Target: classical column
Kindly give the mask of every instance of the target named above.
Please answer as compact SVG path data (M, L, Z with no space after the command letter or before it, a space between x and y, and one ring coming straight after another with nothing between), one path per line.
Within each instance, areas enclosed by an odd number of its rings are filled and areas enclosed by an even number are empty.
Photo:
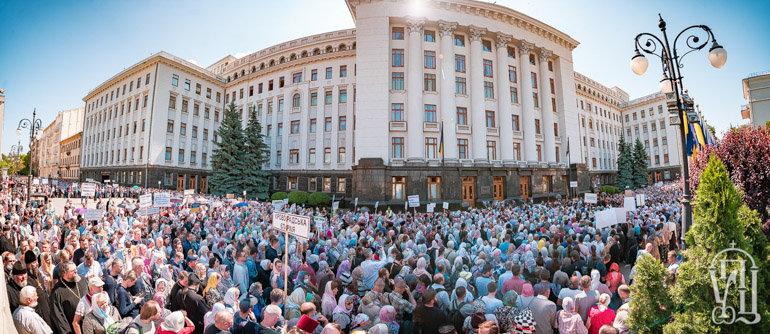
M499 146L501 149L503 163L511 164L514 162L513 155L513 144L512 111L510 89L511 84L508 77L507 44L511 41L512 36L501 33L497 33L496 47L497 53L497 90L498 112L497 123L500 134L500 142Z
M273 96L272 98L273 102L272 107L271 130L272 132L270 137L271 141L270 148L270 168L274 170L278 169L277 164L277 157L278 143L279 137L277 136L278 130L277 119L278 107L279 109L278 100L278 96Z
M521 40L519 51L520 68L521 76L519 86L522 92L520 97L522 112L522 127L524 140L523 141L523 151L524 160L531 162L538 162L536 146L536 137L535 118L533 96L533 90L531 82L531 69L529 61L530 51L534 48L534 44Z
M552 56L553 52L542 47L538 53L539 59L540 88L539 91L541 99L542 122L544 142L543 146L544 156L544 160L549 163L556 163L555 144L555 135L553 126L554 112L551 102L552 96L550 86L551 73L548 69L548 59Z
M482 36L486 34L487 29L469 26L471 49L470 58L470 77L471 107L469 111L471 115L472 145L472 155L475 162L487 162L486 142L487 134L486 136L485 108L484 85L482 48Z
M309 83L306 81L301 84L300 123L300 138L299 157L298 161L300 166L299 169L306 169L311 166L307 166L309 125L309 111L308 109L310 104L309 89ZM291 125L288 129L291 130Z
M441 119L443 128L444 144L444 162L458 162L457 140L456 127L456 114L455 91L454 87L455 79L453 37L457 24L453 22L439 21L441 40L441 77L440 99L441 105Z
M407 127L408 131L406 148L408 160L420 162L424 161L423 124L424 119L423 100L423 87L422 82L423 78L422 49L422 30L424 23L424 19L414 18L408 18L407 22L409 33L407 71L406 77L407 83Z

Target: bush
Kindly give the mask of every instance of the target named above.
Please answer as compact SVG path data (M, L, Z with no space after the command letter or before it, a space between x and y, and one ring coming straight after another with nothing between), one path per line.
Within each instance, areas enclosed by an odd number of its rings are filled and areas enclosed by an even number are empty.
M619 191L618 187L614 186L607 185L603 185L599 187L599 192L604 192L608 194L615 194L619 192Z
M305 204L308 200L309 195L307 192L303 191L294 191L290 193L289 193L288 197L290 205L291 204Z
M311 205L315 206L320 205L329 205L330 203L330 199L329 195L325 193L316 192L311 194L310 195L308 199L308 204Z
M276 192L271 196L271 200L282 200L288 198L288 194L285 192Z

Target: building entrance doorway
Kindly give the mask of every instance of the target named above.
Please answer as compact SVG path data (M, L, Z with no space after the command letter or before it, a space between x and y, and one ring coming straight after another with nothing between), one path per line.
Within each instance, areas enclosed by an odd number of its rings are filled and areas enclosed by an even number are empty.
M530 196L530 177L528 176L521 176L520 178L520 182L521 196L522 200L527 201Z
M504 200L505 196L504 195L504 177L502 176L494 176L493 181L493 199L499 201L500 201Z
M177 191L181 191L185 190L184 185L185 187L185 178L184 174L178 174L177 179L177 184L176 189Z
M475 178L470 176L465 176L467 177L462 177L463 202L468 203L470 207L475 207Z

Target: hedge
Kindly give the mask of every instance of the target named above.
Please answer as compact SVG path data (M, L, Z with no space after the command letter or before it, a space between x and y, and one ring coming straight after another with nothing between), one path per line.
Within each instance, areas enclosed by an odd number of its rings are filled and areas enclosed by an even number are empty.
M294 191L290 193L289 193L288 197L290 205L291 204L305 204L308 200L309 195L307 192L303 191Z
M276 192L271 196L271 200L282 200L288 198L288 194L285 192Z
M329 205L330 203L330 198L328 194L319 192L315 192L311 194L310 193L308 200L308 204L313 206L322 205Z

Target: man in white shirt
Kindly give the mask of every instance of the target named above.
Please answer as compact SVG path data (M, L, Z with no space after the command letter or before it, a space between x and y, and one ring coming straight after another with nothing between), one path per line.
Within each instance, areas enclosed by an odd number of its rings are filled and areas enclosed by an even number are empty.
M379 270L387 264L387 260L378 260L380 261L373 260L373 252L368 247L364 252L366 260L362 262L361 266L364 272L363 280L365 284L367 290L372 289L375 281L378 277ZM385 259L384 252L381 246L380 251L380 257Z
M100 264L98 261L94 261L94 255L90 252L86 252L84 257L84 261L78 266L77 270L78 274L85 278L96 277L102 276L102 269Z
M13 319L16 329L19 334L52 334L53 332L46 322L36 313L34 308L38 305L38 296L35 288L31 286L26 286L20 290L20 305L13 313Z

